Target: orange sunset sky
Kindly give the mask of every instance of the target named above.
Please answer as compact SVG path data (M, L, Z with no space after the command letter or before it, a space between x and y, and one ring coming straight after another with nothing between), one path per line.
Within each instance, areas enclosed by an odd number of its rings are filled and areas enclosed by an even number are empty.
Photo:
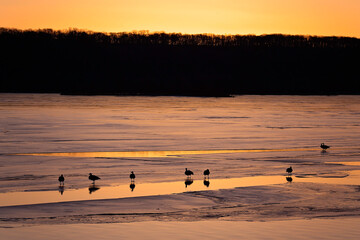
M63 30L73 28L96 31L111 32L120 32L138 30L190 33L241 34L269 34L273 33L335 36L343 36L360 37L360 0L0 0L0 27L26 29L50 28Z

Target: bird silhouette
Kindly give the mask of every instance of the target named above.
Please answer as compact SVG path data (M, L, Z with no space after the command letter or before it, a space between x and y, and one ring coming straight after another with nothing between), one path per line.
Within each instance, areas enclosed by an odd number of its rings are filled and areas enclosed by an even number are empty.
M132 183L133 182L135 181L135 175L133 171L131 171L131 173L129 177L130 177Z
M330 146L326 145L323 143L321 143L320 147L325 151L329 148L330 148Z
M189 177L190 178L192 177L190 176L194 174L190 169L189 171L186 167L185 169L185 175Z
M93 181L93 184L95 184L95 181L101 179L101 178L97 176L92 174L93 173L89 173L89 178L88 176L89 180Z
M65 179L63 175L64 174L61 174L58 179L58 180L60 184L60 186L64 186L64 183Z
M206 169L203 174L204 174L204 178L206 179L207 177L209 180L210 170L208 169Z
M292 167L290 165L290 167L286 169L286 172L290 175L293 171Z

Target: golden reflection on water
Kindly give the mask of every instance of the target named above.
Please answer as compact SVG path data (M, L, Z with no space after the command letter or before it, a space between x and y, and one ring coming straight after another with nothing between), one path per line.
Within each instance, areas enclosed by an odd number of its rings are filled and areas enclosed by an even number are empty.
M106 152L74 152L52 153L23 153L13 154L11 155L46 156L74 157L96 157L109 158L132 157L165 157L185 155L211 154L236 153L255 153L268 152L303 151L320 151L320 148L295 148L291 149L245 149L223 150L186 150L164 151L138 151Z
M34 156L48 156L71 157L83 157L106 158L121 158L142 157L146 158L165 157L171 157L185 155L213 154L236 153L253 153L276 152L286 152L309 151L321 151L321 148L287 148L285 149L246 149L212 150L181 150L159 151L130 151L108 152L72 152L34 153L21 153L9 154L11 155ZM336 150L349 150L360 149L357 147L339 147L337 148L332 148L331 151Z
M280 184L291 184L294 182L309 182L318 183L337 184L360 185L360 170L350 171L350 175L343 177L330 176L324 177L297 177L293 174L291 182L288 176L281 175L271 176L259 176L238 178L220 179L215 179L205 180L194 180L190 183L188 178L183 181L171 182L137 184L133 186L126 185L110 186L102 187L99 185L90 185L89 188L67 190L66 186L58 191L41 191L0 193L0 206L10 206L48 203L107 199L111 199L160 195L166 195L176 193L180 193L188 191L201 191L210 190L229 189L239 187L245 187Z

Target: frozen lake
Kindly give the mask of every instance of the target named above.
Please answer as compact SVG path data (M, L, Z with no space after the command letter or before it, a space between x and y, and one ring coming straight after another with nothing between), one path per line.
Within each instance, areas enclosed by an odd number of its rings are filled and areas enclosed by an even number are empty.
M293 162L317 162L346 161L358 156L360 137L360 96L237 96L233 98L148 97L80 96L64 96L53 94L0 94L0 179L1 183L0 192L35 190L49 190L56 185L58 175L62 174L66 176L67 188L82 188L88 185L87 174L91 172L102 177L102 185L109 185L127 183L130 171L137 173L138 183L143 182L175 181L182 180L185 166L195 171L195 178L200 179L203 170L209 167L212 171L211 178L225 178L283 173L286 166ZM75 157L78 152L131 152L126 155L101 155ZM205 151L203 150L246 150L239 153L213 152L191 155L182 155L182 151ZM9 155L20 153L68 153L68 155L29 156ZM322 141L332 146L327 154L321 154L319 146ZM165 153L167 157L156 155L157 151L178 151ZM297 173L308 171L308 166L296 169ZM339 154L347 154L347 158L338 159ZM269 151L252 152L247 150L265 150ZM143 151L143 155L134 153Z
M55 94L0 94L0 224L31 223L89 223L155 221L160 220L188 221L213 219L246 220L303 219L309 217L334 216L358 216L360 209L358 198L360 142L360 96L237 96L230 98L152 97L82 96L63 96ZM101 177L94 187L87 178L90 172ZM189 182L184 175L185 168L191 169L195 174ZM60 189L57 179L61 173L65 176L65 186ZM204 182L202 172L208 168L211 172L208 183ZM135 184L131 186L129 176L131 170L136 174ZM324 142L332 147L323 153L319 145ZM284 170L291 165L295 170L289 177ZM72 221L65 216L73 216Z

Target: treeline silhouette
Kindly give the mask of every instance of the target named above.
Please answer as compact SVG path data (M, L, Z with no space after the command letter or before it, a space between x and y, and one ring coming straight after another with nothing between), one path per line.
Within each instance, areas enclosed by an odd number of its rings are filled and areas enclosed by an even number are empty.
M38 30L23 30L0 28L0 92L20 92L80 94L152 95L217 96L228 96L234 94L360 94L360 88L358 88L359 74L360 39L343 37L292 36L279 34L258 36L250 35L223 35L201 34L192 35L173 33L151 33L144 31L125 33L101 33L71 29L67 31L55 31L50 29Z

